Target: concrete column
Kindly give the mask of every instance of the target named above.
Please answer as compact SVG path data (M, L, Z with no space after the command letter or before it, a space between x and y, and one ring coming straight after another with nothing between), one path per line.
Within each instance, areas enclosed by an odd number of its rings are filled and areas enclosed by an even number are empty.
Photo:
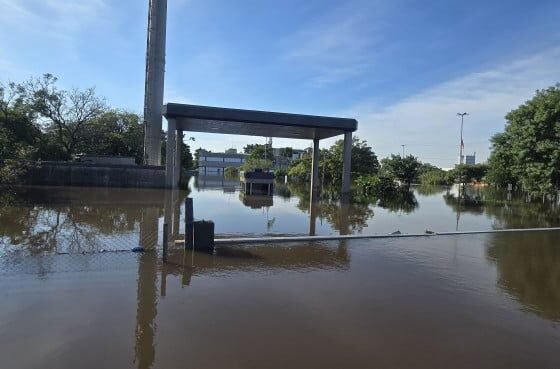
M352 142L352 132L345 132L344 137L343 167L342 174L342 181L341 198L344 202L349 200L351 179L351 164Z
M180 181L181 177L181 162L183 135L183 131L181 130L177 130L176 143L176 155L175 159L174 176L175 176L174 181L175 186L179 186Z
M144 148L144 163L148 165L161 165L161 143L162 111L164 92L165 59L166 37L167 7L167 0L151 0L148 17L148 29L145 83L144 120L145 127Z
M175 165L176 137L176 120L173 118L167 119L168 123L167 139L166 148L166 172L165 183L166 187L170 188L174 187L174 181L173 183L175 169Z
M310 197L311 204L317 201L317 193L319 186L318 174L319 160L319 139L314 139L313 142L312 166L311 180Z

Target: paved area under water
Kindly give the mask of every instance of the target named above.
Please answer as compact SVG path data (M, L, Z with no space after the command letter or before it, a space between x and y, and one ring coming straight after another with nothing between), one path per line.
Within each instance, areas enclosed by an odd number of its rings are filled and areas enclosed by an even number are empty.
M560 232L529 232L518 234L495 234L406 239L360 240L273 245L218 247L214 254L193 253L179 249L171 250L170 263L163 265L157 251L142 253L118 252L24 255L9 253L0 258L0 367L8 368L265 368L560 368Z

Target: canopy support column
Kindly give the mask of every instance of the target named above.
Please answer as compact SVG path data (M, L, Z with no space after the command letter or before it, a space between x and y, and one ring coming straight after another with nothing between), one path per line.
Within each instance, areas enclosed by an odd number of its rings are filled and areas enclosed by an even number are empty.
M310 195L311 203L315 203L317 200L317 193L319 186L318 170L319 164L319 139L315 138L313 141L312 164L311 182Z
M352 132L346 131L344 134L344 147L343 158L342 181L342 187L341 191L342 195L342 200L346 202L349 201L350 196L351 174L351 164L352 142Z
M172 118L167 118L168 126L167 134L166 153L166 161L165 184L166 188L172 188L176 186L174 181L175 177L175 169L176 147L176 119Z

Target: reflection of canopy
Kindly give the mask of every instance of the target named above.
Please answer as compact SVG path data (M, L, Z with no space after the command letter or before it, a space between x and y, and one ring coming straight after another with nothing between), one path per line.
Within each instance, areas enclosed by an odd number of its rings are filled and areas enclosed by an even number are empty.
M191 275L221 272L229 272L239 270L304 269L346 269L349 264L349 258L343 240L339 247L328 247L318 243L289 246L261 245L246 247L234 247L220 246L215 249L215 255L202 252L193 252L189 250L171 251L168 257L168 263L162 265L164 274L183 274L185 284L189 283Z

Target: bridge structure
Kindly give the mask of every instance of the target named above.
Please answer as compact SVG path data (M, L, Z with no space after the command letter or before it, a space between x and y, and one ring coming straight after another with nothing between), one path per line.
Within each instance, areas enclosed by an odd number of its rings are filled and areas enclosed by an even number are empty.
M346 118L308 115L202 106L186 104L168 103L163 106L163 116L167 119L168 128L167 133L166 166L165 183L168 188L177 188L181 177L181 142L185 131L211 133L284 138L295 139L312 140L313 144L310 192L312 203L316 201L319 184L318 170L319 162L319 144L320 140L342 135L344 139L343 165L342 172L342 199L348 199L350 191L351 167L352 133L358 128L356 119Z

